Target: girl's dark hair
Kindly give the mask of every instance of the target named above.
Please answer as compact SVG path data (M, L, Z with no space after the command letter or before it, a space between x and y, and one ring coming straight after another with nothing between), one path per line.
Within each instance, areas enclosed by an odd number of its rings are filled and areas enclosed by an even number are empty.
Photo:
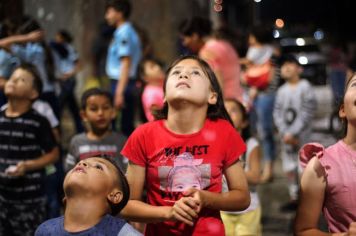
M38 93L40 95L42 92L43 84L37 69L35 66L29 63L21 63L20 65L15 68L15 70L20 69L24 70L31 74L33 77L33 86Z
M205 18L199 17L191 17L193 18L186 19L181 22L178 28L180 34L184 35L185 36L192 36L194 32L195 33L202 37L210 35L212 31L212 25L210 20Z
M47 41L43 40L39 42L40 44L43 48L45 52L45 65L46 73L48 77L48 80L52 82L55 81L55 77L54 73L55 69L54 61L53 57L52 52L49 46L46 42ZM17 33L20 34L26 34L36 30L42 30L42 29L39 23L33 18L29 16L25 16L21 19L20 23L21 22L17 29Z
M128 202L130 197L130 190L128 182L123 172L114 158L106 155L100 156L100 157L108 161L116 168L117 172L117 180L119 189L121 190L123 194L123 198L122 199L118 204L114 204L110 201L109 203L111 210L111 215L115 216L118 215Z
M246 109L244 105L239 101L235 99L229 98L224 101L233 102L236 104L242 115L242 120L245 121L249 121L249 114ZM251 137L251 132L250 127L248 124L246 127L242 129L241 133L241 137L246 141L247 140Z
M117 11L122 13L125 19L128 19L130 17L131 11L131 6L130 1L126 0L109 0L106 5L106 9L110 8L110 7L115 9Z
M72 36L68 31L64 29L60 29L57 33L61 36L66 43L71 43L73 41L73 37Z
M110 92L107 91L99 88L92 88L87 90L82 94L81 101L81 109L84 110L86 109L87 103L88 98L92 96L103 96L107 97L110 102L110 103L113 107L113 97Z
M225 108L224 103L222 92L218 81L216 76L208 64L202 59L196 56L192 55L185 55L181 56L171 64L166 73L166 77L164 81L163 89L166 94L166 85L168 77L170 72L177 64L183 60L190 59L197 61L200 66L204 72L207 76L210 82L212 90L217 94L217 103L213 105L209 104L207 113L207 117L212 120L216 120L220 118L229 121L232 125L232 122ZM156 119L167 119L168 111L168 106L167 102L164 102L163 108L154 114Z

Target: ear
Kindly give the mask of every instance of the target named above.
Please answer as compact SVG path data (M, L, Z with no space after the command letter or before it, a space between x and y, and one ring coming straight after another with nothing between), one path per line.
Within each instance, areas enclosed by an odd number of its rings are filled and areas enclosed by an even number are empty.
M344 108L344 104L341 104L339 111L339 117L342 118L346 118L346 113Z
M116 118L117 114L117 109L113 108L111 114L111 119L114 120Z
M249 121L248 120L244 120L241 125L241 129L242 127L243 129L247 127L249 123Z
M213 105L215 105L217 102L218 94L216 92L212 92L212 90L209 95L208 102L208 104Z
M30 99L33 101L39 97L39 94L37 90L36 89L32 89L30 96Z
M123 195L122 191L120 191L116 189L115 189L110 193L109 193L107 197L108 201L114 204L116 204L120 203L123 197Z
M85 122L87 122L87 118L86 115L85 110L81 109L80 111L80 115L81 119Z

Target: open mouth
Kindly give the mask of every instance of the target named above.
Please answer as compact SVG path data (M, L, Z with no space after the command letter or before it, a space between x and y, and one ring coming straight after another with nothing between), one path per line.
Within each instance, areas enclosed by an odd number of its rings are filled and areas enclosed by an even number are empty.
M76 172L86 173L85 169L83 167L77 166L79 167L75 167L73 171Z

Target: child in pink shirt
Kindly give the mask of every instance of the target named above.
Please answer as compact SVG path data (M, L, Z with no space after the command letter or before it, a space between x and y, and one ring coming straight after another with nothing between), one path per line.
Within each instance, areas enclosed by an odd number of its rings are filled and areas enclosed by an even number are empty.
M343 102L339 109L339 115L343 122L345 130L345 136L335 144L325 149L319 144L312 143L304 146L300 152L300 159L301 163L305 168L301 181L300 200L296 218L295 231L296 235L356 235L356 180L355 176L356 172L356 125L354 121L356 117L356 73L347 80ZM322 210L327 222L330 234L325 234L317 228L319 216Z
M146 117L148 121L153 121L154 119L153 113L158 110L162 108L163 104L164 95L163 90L164 73L162 64L158 60L151 58L147 58L149 59L144 59L141 63L141 75L146 84L143 91L141 98L144 111Z

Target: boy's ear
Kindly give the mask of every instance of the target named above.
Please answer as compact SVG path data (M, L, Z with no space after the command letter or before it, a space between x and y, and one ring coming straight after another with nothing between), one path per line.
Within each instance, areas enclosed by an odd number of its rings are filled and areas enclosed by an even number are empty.
M35 89L33 89L31 90L30 99L33 101L39 97L39 94L37 90Z
M112 120L116 118L117 114L117 109L113 108L112 111L111 118Z
M116 204L120 203L123 197L123 195L122 191L120 191L116 189L115 189L110 193L109 193L107 197L108 201L114 204Z
M208 103L211 105L215 105L217 103L217 99L218 95L216 92L211 92L209 95Z
M84 110L82 108L80 111L80 115L81 119L85 122L87 121L87 118Z

